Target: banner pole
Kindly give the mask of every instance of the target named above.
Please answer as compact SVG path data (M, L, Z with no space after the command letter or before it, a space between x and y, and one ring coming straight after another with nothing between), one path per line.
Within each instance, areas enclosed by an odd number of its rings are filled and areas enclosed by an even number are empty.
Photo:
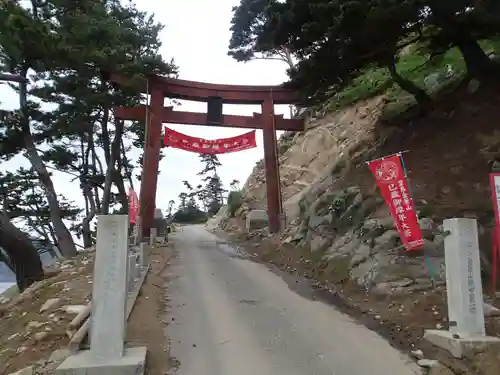
M435 274L433 266L428 255L424 249L424 256L428 271L433 287L434 288L436 288L436 285ZM408 187L410 191L411 200L413 201L413 197L414 197L412 190L412 185L409 177L407 171L406 165L403 157L402 152L397 153L401 161L402 166L405 177L408 183ZM419 216L417 211L417 218L419 221ZM414 206L415 208L415 203Z
M381 157L374 159L372 159L364 163L368 164L375 161L382 160L389 158L393 156L399 156L410 151L411 150L404 150L406 151L402 151ZM404 169L404 164L403 160L401 160L403 164L402 165Z
M497 269L498 261L498 256L500 252L500 250L498 244L498 227L496 226L495 225L492 237L492 250L491 259L492 263L491 267L491 291L493 296L495 296L496 290Z

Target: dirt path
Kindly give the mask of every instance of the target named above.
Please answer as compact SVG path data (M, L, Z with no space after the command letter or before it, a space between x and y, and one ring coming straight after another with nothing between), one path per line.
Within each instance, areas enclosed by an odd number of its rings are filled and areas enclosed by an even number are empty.
M126 345L133 346L145 346L148 348L147 365L147 369L146 373L149 375L165 375L173 367L173 363L169 354L169 343L165 337L166 317L166 309L167 299L165 291L165 287L168 279L167 274L168 270L168 266L174 253L173 247L170 245L159 247L153 250L151 260L151 269L146 278L128 322L127 329L127 336Z
M172 236L171 240L178 252L178 256L169 268L173 276L168 288L170 298L169 315L171 321L166 332L172 341L172 355L180 361L178 375L207 374L275 375L279 374L300 375L306 374L321 375L364 375L368 373L375 375L394 373L401 375L413 375L419 371L414 364L375 333L360 325L334 308L291 290L285 282L263 265L250 261L199 226L191 226Z

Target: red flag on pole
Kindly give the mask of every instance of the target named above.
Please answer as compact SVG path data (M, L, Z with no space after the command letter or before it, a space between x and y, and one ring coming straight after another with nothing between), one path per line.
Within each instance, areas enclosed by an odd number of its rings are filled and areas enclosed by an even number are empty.
M135 224L137 219L139 208L139 204L138 197L135 191L131 188L129 188L128 200L129 206L129 214L130 222L131 224Z
M493 203L495 218L495 226L493 229L492 252L491 281L492 292L496 292L496 284L498 264L498 260L500 253L500 172L491 172L490 175L490 183Z
M390 211L404 246L408 250L416 250L422 248L424 244L422 233L410 193L407 179L406 179L400 153L383 158L371 161L367 163L370 170L376 179L382 195Z

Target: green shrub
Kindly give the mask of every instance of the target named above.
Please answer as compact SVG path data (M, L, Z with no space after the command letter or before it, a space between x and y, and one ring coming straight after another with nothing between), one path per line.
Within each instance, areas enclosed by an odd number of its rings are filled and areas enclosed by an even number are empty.
M228 196L227 200L228 210L231 217L234 217L236 212L241 206L243 202L243 197L240 191L231 191Z
M173 222L177 223L186 224L199 224L207 222L208 217L207 213L196 208L188 210L181 211L177 211L173 216Z

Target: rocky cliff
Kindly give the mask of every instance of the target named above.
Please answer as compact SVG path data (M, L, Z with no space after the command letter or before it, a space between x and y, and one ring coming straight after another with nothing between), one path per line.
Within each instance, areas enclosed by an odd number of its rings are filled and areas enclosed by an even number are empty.
M438 99L433 110L424 115L404 110L403 104L387 106L384 97L376 97L308 122L306 131L295 134L285 134L280 140L280 174L284 207L287 215L287 228L280 239L282 245L301 249L307 259L320 259L332 279L340 282L350 280L361 286L385 293L407 288L418 288L429 282L429 265L438 279L443 278L443 235L439 224L447 217L476 217L480 224L481 244L484 251L489 252L489 229L492 225L493 212L488 177L492 163L496 160L500 143L500 134L497 129L498 116L496 108L500 102L499 92L473 91L464 87L446 95L445 99ZM410 255L404 251L396 230L365 162L373 158L393 153L405 150L404 157L408 168L412 193L425 236L425 251ZM237 213L237 219L244 219L248 210L265 207L265 181L263 163L258 162L243 188L244 204ZM228 230L238 228L238 220L222 220L222 226ZM485 255L483 262L489 263Z

